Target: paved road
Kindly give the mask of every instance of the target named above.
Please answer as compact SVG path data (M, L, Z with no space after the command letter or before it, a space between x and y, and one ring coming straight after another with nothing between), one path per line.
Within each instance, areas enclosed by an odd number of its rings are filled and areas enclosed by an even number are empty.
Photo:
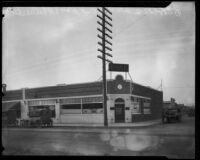
M157 125L149 127L135 128L117 128L113 129L93 128L54 128L42 129L38 128L34 129L9 129L3 130L2 135L3 144L5 148L3 155L100 155L143 156L166 156L170 158L194 158L195 154L195 133L194 118L184 118L182 123L174 123L162 125Z

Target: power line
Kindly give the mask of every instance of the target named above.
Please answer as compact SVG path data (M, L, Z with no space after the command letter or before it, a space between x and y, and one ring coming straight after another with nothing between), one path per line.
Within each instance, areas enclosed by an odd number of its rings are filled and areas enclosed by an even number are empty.
M29 68L25 70L17 71L19 72L10 73L6 75L7 77L14 76L17 74L21 74L27 72L33 71L34 69L34 71L38 70L39 72L44 70L45 69L47 68L43 68L48 66L44 65L44 66L40 67L42 66L36 66L32 68L29 69ZM69 66L75 66L72 64L75 64L75 62L77 67L77 61L72 61L70 60L71 61L66 64ZM80 65L80 63L83 63L85 62L85 60L81 59L79 60L78 60ZM51 65L52 66L57 65L58 62L55 62L49 65ZM60 64L62 61L68 61L68 59L64 59L61 61L59 61ZM85 56L87 57L83 57L86 58L88 59L88 56ZM61 65L64 67L65 67L65 65ZM49 68L50 66L47 67ZM52 68L55 69L57 68Z
M79 56L84 57L85 57L84 53L83 55L82 52L81 50L80 54L76 54L71 56L66 56L58 58L52 57L53 58L51 61L51 59L47 61L39 63L40 64L35 64L31 66L25 67L27 68L21 68L24 70L28 70L28 68L31 68L31 70L35 69L32 67L36 66L38 69L42 69L41 68L40 66L46 64L51 63L51 65L55 63L59 63L58 62L60 63L60 61L64 61L65 58L63 57L66 57L67 61L72 61L70 60ZM138 21L142 20L141 16L140 18L136 19L137 20L129 24L123 29L115 33L116 35L114 36L119 36L124 30L125 32L125 29L130 27L134 25L134 23L138 22ZM23 72L24 72L24 71L20 71L16 73ZM94 49L88 49L92 51ZM143 15L143 17L145 16L147 15ZM141 55L139 56L143 56L143 55L139 54ZM145 54L144 57L145 56L146 56ZM14 74L16 74L15 72Z
M141 20L141 17L139 18L135 21L125 27L125 28L129 28L131 26L133 26L131 25L135 23L140 20ZM33 66L37 65L35 66L40 65L51 63L51 60L50 62L46 61L48 62L41 62L43 63L33 65ZM117 33L115 34L119 34L115 36L117 36L122 33L123 30L124 32L124 29L121 30ZM53 56L52 58L54 58L53 61L57 61L56 60ZM72 58L73 56L76 57L79 55L73 55ZM71 57L69 57L67 55L66 59L67 57L69 58ZM145 16L147 15L143 15L143 17ZM30 67L32 67L31 65ZM126 42L126 44L127 44L127 43ZM91 50L92 50L92 49L91 48ZM62 58L62 57L61 56L61 58ZM26 68L27 68L27 67L26 66Z
M23 68L19 68L23 70L24 69L30 68L36 66L42 65L50 63L57 61L60 61L64 59L70 59L68 60L73 59L79 57L85 57L85 54L82 53L86 53L93 50L97 50L94 48L90 48L92 49L87 49L76 52L76 54L66 55L65 55L61 57L57 57L59 56L55 57L56 56L51 57L46 57L49 59L43 62L37 63L36 63L32 65L28 65L30 66ZM14 66L13 68L17 67L18 66Z
M128 38L134 37L138 38L143 37L146 39L148 37L152 38L150 37L155 36L159 36L164 34L165 35L170 35L170 37L176 35L177 34L188 33L189 34L190 33L191 34L191 30L177 30L179 31L175 31L169 32L170 31L165 32L161 32L159 33L156 31L155 33L151 33L140 35L130 34L125 37L129 37ZM189 35L191 36L193 35Z
M170 87L162 87L165 89L175 88L179 89L180 87L180 89L189 88L196 88L193 86L189 86L183 87L179 86L175 87L177 86L172 86Z
M21 70L17 71L14 72L16 73L12 73L10 74L14 74L28 71L33 70L41 69L41 67L48 65L46 64L51 65L56 65L57 63L61 63L62 61L66 61L68 62L67 65L74 63L80 62L83 63L84 61L84 59L89 59L89 57L93 57L93 55L92 54L84 55L83 54L79 56L75 55L76 56L65 56L58 58L43 62L40 62L42 63L32 65L25 68L21 68ZM75 60L72 59L77 59Z
M120 35L123 31L126 31L126 29L132 26L137 22L141 20L142 20L143 17L147 15L143 15L142 19L140 16L138 19L135 19L137 20L129 24L121 30L119 31L117 32L119 33L115 32L114 35L115 37Z
M47 61L32 65L25 68L21 68L22 70L26 70L30 68L33 69L32 67L40 67L42 65L46 64L46 65L50 63L50 65L54 64L55 63L60 63L62 61L67 61L65 60L70 61L72 61L72 59L77 59L77 55L78 57L78 58L82 60L80 57L83 57L83 59L90 56L94 56L92 55L87 55L81 54L83 55L77 54L70 56L64 56L57 58L51 60L51 59ZM187 54L185 53L179 52L173 53L175 52L167 54L168 57L169 55L170 54ZM134 54L134 56L146 56L146 55L141 53L139 54ZM151 52L150 54L152 55L153 54L157 55L159 53L155 53ZM20 72L22 71L18 71L16 72Z
M127 47L129 45L135 45L140 46L140 44L143 45L148 44L150 42L151 45L151 42L160 42L162 40L171 40L169 41L173 40L177 40L185 39L186 38L190 40L191 38L191 41L193 37L191 36L182 35L180 36L174 35L170 37L165 37L153 38L149 39L151 38L146 39L148 38L143 39L138 41L138 39L136 42L132 41L129 41L125 43L122 43L118 42L120 43L116 46L121 47ZM158 48L162 46L158 45L155 46L149 45L154 48L154 47L158 47ZM173 42L173 45L176 46L176 43L175 45L174 41Z

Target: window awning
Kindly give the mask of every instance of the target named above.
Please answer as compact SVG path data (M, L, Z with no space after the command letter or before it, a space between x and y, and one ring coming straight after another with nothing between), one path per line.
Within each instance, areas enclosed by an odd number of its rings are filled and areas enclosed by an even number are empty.
M2 112L7 112L9 110L20 110L21 108L20 102L9 102L5 103L2 103Z

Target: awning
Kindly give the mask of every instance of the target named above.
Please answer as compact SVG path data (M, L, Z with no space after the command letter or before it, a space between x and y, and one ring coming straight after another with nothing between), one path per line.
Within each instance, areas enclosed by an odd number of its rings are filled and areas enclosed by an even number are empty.
M7 112L9 110L20 110L21 108L20 102L5 102L7 103L2 103L2 112Z

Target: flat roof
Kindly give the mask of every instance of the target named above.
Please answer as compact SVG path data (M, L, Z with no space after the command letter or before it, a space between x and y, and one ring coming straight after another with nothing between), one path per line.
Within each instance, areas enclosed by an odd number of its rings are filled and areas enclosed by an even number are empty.
M32 89L42 89L54 87L64 87L71 86L80 85L95 84L95 83L97 84L102 83L102 80L100 81L85 82L81 83L75 83L65 84L67 83L58 84L50 86L46 86L32 87L25 87L20 89L8 90L7 89L8 93L10 91L21 91L23 89L27 90ZM125 80L124 78L124 81L137 85L151 89L156 91L163 92L161 91L156 89L149 86L146 86L135 82L130 80ZM116 79L107 79L107 82L113 81Z

